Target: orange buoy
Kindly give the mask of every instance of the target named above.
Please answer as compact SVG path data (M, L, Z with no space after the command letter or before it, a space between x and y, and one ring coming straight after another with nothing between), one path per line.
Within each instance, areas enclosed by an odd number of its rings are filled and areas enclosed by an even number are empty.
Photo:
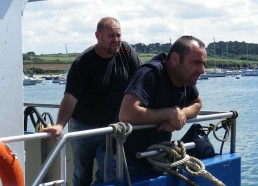
M13 153L11 149L5 144L2 142L0 142L0 178L3 186L24 186L24 176L19 162L17 158Z

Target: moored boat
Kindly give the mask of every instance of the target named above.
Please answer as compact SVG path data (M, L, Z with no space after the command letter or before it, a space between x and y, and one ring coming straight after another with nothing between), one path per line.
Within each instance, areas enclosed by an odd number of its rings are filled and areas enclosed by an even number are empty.
M206 74L201 74L199 78L197 79L202 80L208 80L209 79L209 75L205 73Z
M219 69L214 69L216 70L210 70L206 72L209 76L210 77L225 77L226 75L226 74L223 70Z
M258 69L245 69L244 71L243 69L241 75L244 76L258 76Z
M24 77L23 82L23 86L34 85L36 85L37 81L36 79L31 77L25 76Z

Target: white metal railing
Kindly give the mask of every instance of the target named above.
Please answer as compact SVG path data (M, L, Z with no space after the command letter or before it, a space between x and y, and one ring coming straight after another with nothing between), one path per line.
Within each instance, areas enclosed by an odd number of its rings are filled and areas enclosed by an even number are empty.
M94 135L105 134L109 134L113 132L113 127L104 127L102 128L94 129L76 132L72 132L65 134L61 135L58 139L58 141L52 149L45 160L31 185L34 186L38 186L42 181L44 177L49 170L52 164L61 151L61 180L56 181L42 184L41 185L53 185L57 183L61 183L66 184L66 150L65 145L67 141L85 137L89 137ZM226 118L232 118L231 134L230 149L230 153L235 153L236 133L236 116L235 112L220 112L202 111L197 117L187 120L187 123L191 123L210 120ZM37 139L46 138L50 137L50 133L37 133L35 134L30 134L17 136L0 138L0 141L7 143L22 141ZM117 169L116 167L117 175L116 182L121 184L124 175L120 173L123 172L123 162L117 162ZM151 124L149 125L134 125L132 130L144 129L158 126L155 124ZM121 156L122 154L117 148L117 156ZM188 144L190 149L194 144ZM117 157L118 160L122 160L122 158ZM140 155L144 156L147 154L142 154Z

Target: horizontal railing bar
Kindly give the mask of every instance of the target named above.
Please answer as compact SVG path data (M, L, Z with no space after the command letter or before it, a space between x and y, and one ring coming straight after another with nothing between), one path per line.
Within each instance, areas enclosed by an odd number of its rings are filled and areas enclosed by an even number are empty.
M231 112L224 113L226 112L220 113L216 112L215 114L205 115L198 115L197 117L189 119L187 119L186 123L192 123L201 121L205 121L209 120L225 118L231 118L233 115L233 113ZM143 124L141 125L133 125L133 129L137 130L140 129L152 128L157 127L157 124L146 124L148 125ZM203 112L202 114L204 114Z
M24 135L12 136L8 137L4 137L0 138L0 141L7 143L15 142L24 141L36 139L47 138L51 136L51 133L43 132L42 133L28 134Z
M138 159L146 157L160 154L162 151L163 150L151 150L153 151L138 152L137 151L136 156ZM190 143L186 143L184 144L186 149L190 149L195 148L195 143L193 142L188 142Z
M60 105L58 104L48 104L34 103L24 103L24 106L30 106L39 107L54 108L59 108Z
M52 185L62 184L66 182L63 180L57 180L55 181L49 182L40 184L39 186L52 186L50 185L54 186Z
M91 130L75 132L68 133L63 136L64 137L68 139L75 138L85 137L100 134L106 134L112 132L112 127L102 127L104 128L91 129ZM52 134L48 133L37 133L33 134L29 134L17 136L7 137L0 138L0 141L5 142L9 142L7 143L14 142L23 141L37 139L50 137L49 136ZM226 118L224 117L228 118L232 117L233 113L231 112L227 112L229 113L221 113L209 115L199 115L195 118L189 119L188 118L187 123L210 120L215 119ZM133 125L133 129L136 130L140 129L153 128L157 126L157 124L150 124L146 125Z
M231 118L233 116L233 112L230 112L226 113L222 113L207 115L197 115L197 117L193 118L187 120L187 123L192 123L202 121L204 121L216 119L227 118Z

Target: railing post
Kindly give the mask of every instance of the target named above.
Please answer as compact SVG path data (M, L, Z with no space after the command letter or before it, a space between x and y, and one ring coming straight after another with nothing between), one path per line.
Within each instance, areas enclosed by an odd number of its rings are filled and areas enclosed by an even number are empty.
M230 153L235 153L236 149L236 117L232 117L231 122L232 120L231 134L231 138L230 149Z
M67 143L65 143L61 151L61 180L64 180L64 183L61 185L63 186L67 185L67 176L66 169L67 171L66 156L66 147Z

